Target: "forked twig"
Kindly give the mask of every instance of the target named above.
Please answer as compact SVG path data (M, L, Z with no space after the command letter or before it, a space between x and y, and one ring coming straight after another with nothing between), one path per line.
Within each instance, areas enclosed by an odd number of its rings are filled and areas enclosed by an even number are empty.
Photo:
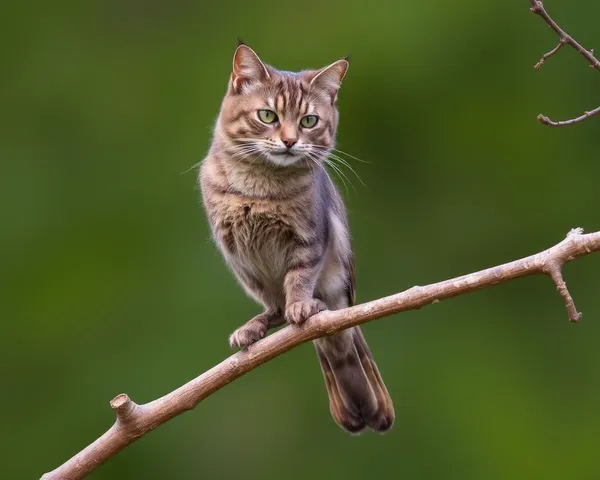
M555 48L544 54L534 68L538 70L542 67L546 60L557 53L564 45L568 44L581 54L589 63L591 67L600 71L600 61L594 55L593 49L587 50L582 46L572 37L565 32L550 16L545 9L543 3L539 0L530 0L531 7L530 10L541 17L556 33L559 37L559 43ZM586 111L583 115L569 120L556 122L551 120L546 116L542 114L538 115L538 119L542 124L553 127L558 127L576 124L585 120L599 113L600 113L600 107L590 111Z

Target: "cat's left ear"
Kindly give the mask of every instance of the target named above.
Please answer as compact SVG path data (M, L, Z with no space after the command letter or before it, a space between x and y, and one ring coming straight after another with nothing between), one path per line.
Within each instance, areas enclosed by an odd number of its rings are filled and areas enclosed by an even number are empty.
M232 86L234 93L240 93L244 85L254 83L260 83L271 77L266 67L255 52L248 46L240 42L235 52L233 61Z
M328 66L315 72L310 72L310 84L311 88L322 90L331 96L333 102L335 102L339 88L348 68L349 64L348 58L339 60Z

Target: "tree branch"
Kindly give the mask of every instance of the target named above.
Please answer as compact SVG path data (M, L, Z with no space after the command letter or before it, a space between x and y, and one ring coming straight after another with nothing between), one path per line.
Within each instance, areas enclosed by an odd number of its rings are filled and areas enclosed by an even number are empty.
M558 127L570 125L583 121L590 117L600 113L600 106L595 109L591 111L587 112L580 116L569 120L556 122L549 119L548 117L541 114L537 117L540 122L548 126L553 127Z
M299 345L314 339L339 332L344 329L399 312L416 309L452 297L529 275L538 274L549 275L565 302L570 322L579 322L581 315L577 310L562 276L561 269L564 264L579 257L600 250L600 232L584 234L582 229L573 229L562 242L542 252L505 264L426 286L416 286L400 293L341 310L322 312L312 317L302 327L289 326L240 351L176 390L156 400L144 405L137 405L125 394L120 394L109 403L116 414L117 419L113 426L98 439L55 470L42 476L42 480L77 479L83 478L135 440L183 412L191 410L201 401L224 386L264 363Z
M600 71L600 61L594 55L593 49L588 51L562 29L550 16L545 9L541 0L530 0L531 7L530 10L534 13L538 15L555 31L559 38L559 43L554 49L543 55L539 62L534 67L537 71L541 68L547 59L556 54L563 46L567 44L571 46L583 56L589 63L591 67ZM540 122L548 126L554 127L558 127L570 125L583 121L590 117L600 113L600 107L586 112L582 115L576 118L564 121L555 122L551 120L546 116L541 114L537 117Z

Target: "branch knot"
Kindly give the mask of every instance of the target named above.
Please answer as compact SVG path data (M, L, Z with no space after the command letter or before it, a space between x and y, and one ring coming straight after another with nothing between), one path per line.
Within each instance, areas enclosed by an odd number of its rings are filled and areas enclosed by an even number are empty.
M141 436L143 433L141 428L138 424L139 422L139 418L142 408L130 399L127 394L122 393L118 395L110 401L110 405L117 415L117 424L126 429L130 435L137 436Z

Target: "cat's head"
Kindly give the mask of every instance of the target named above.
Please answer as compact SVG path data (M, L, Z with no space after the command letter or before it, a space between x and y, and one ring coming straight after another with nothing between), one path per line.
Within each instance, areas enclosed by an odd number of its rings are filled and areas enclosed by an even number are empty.
M336 103L339 87L348 67L348 59L339 60L324 68L296 73L279 71L263 63L255 52L242 42L234 53L233 69L217 127L220 139L230 151L235 151L235 156L242 161L261 161L280 166L320 164L334 146L338 120Z

